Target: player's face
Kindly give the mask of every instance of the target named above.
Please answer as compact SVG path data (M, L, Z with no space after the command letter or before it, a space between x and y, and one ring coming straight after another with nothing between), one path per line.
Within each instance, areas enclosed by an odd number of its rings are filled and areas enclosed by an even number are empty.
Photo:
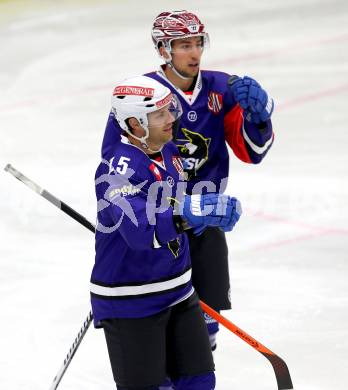
M172 140L173 136L172 129L175 119L173 115L169 110L169 105L149 114L148 115L148 124L149 132L148 145L152 144L154 145L161 146L166 143Z
M183 76L188 77L196 77L199 71L200 62L204 46L202 37L193 37L189 38L172 40L171 47L172 61L174 66Z

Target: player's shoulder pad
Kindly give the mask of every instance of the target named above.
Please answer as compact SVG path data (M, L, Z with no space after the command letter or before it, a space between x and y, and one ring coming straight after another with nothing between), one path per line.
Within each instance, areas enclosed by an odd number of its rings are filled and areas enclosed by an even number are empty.
M170 153L176 156L180 154L176 144L172 141L170 141L164 145L163 149L165 149Z
M203 71L202 78L204 76L203 83L206 83L208 89L208 93L213 92L218 93L222 95L223 105L226 114L235 107L236 103L228 85L228 80L230 79L231 75L224 72L216 71Z
M224 72L218 71L202 70L201 72L203 83L203 84L207 84L209 89L214 91L216 92L225 93L227 88L227 83L230 76L230 75Z
M111 111L109 114L106 126L102 144L101 152L102 158L108 159L112 157L113 149L118 142L120 142L121 138L122 130L115 118L114 113Z
M109 173L116 174L125 175L129 176L129 180L135 184L145 181L152 182L155 180L153 175L150 169L151 161L145 153L138 148L132 145L122 142L120 142L114 147L113 151L112 156L107 162L109 165Z
M156 74L156 71L152 71L144 74L142 75L153 78L153 76L157 75Z

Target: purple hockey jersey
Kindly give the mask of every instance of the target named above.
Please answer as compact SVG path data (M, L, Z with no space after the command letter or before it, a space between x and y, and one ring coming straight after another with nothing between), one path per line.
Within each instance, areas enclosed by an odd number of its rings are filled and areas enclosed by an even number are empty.
M191 268L187 235L177 233L173 220L173 209L168 203L168 197L176 197L176 192L185 190L177 185L185 185L181 160L175 144L171 142L165 145L161 152L163 162L160 164L152 160L140 149L130 143L123 135L110 154L108 160L103 160L96 171L96 194L98 202L98 220L96 232L96 255L91 277L91 300L95 326L99 326L101 320L108 318L133 318L149 316L158 312L185 299L193 293L191 281Z
M230 76L226 73L214 71L201 71L198 75L196 83L192 92L188 94L175 87L166 77L162 67L158 72L153 72L145 75L157 80L169 88L178 96L183 108L183 113L175 142L184 161L184 166L189 182L188 193L196 192L194 185L200 186L199 181L210 181L210 192L218 191L223 192L226 186L229 168L228 144L239 159L247 163L259 163L267 153L271 146L274 139L271 120L258 125L251 123L245 119L243 110L235 101L227 86L227 82ZM114 117L111 114L106 127L101 154L106 157L114 144L118 141L121 131Z

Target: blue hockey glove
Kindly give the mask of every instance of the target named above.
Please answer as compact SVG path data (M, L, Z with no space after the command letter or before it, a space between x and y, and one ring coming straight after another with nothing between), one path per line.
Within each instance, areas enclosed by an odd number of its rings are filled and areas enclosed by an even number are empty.
M228 82L229 87L236 102L242 107L246 114L246 119L256 124L267 121L271 116L274 109L274 104L273 99L269 97L265 90L253 79L247 76L241 78L237 76L231 76Z
M186 195L182 207L181 214L183 218L193 230L193 232L197 235L201 234L206 227L211 226L215 226L219 227L226 232L232 230L234 226L238 221L242 213L241 204L236 198L221 194L206 194L204 195Z

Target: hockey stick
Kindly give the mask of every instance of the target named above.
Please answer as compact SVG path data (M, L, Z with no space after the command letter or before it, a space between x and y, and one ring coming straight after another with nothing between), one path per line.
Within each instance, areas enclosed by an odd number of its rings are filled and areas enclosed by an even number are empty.
M293 386L290 374L287 365L280 357L253 338L202 301L200 301L201 306L204 311L225 327L267 358L273 367L278 386L278 390L292 390ZM39 186L9 164L4 169L56 206L91 231L95 233L95 226L84 217L69 206ZM91 311L68 353L62 367L56 377L50 390L55 390L58 385L88 328L93 318Z
M17 179L22 182L38 194L43 197L57 207L81 224L94 233L95 231L95 226L91 223L88 220L65 203L44 189L28 178L23 174L14 168L11 164L7 164L4 169L6 171L10 173Z
M79 346L89 327L93 319L93 316L91 311L90 311L82 326L69 350L69 351L62 365L54 379L52 384L49 389L50 390L56 390L62 378Z
M38 194L60 209L89 230L94 233L95 231L95 226L91 223L88 220L65 203L41 187L17 170L10 164L7 164L4 169L11 174L17 179L26 185ZM52 384L48 390L56 390L75 354L90 325L93 320L93 315L90 310L82 326L68 352L64 360L62 365L54 379Z

